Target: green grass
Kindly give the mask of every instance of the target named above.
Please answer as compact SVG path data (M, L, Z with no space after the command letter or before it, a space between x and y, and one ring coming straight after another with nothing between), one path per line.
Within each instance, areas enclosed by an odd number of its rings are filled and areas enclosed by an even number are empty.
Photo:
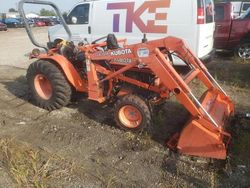
M250 131L249 126L250 121L246 119L240 119L235 122L234 123L230 129L231 134L232 132L233 140L231 150L232 156L234 156L233 159L235 163L240 164L244 163L248 165L250 165Z
M229 154L228 160L225 167L223 168L222 173L218 173L219 187L244 187L250 183L249 179L250 175L249 167L250 165L250 132L249 128L250 121L248 120L237 119L237 121L232 122L232 126L229 126L227 131L231 132L232 138L232 142L228 150ZM235 96L230 97L234 97L237 113L241 113L246 111L249 112L250 107L249 98L247 94L250 90L250 60L243 60L237 57L226 58L217 58L216 61L206 65L208 68L210 73L221 83L227 84L233 92ZM245 92L247 93L240 93Z
M243 131L241 130L239 134L237 139L233 145L233 149L232 152L236 157L237 155L237 159L239 162L246 161L250 161L249 156L250 158L250 132L248 131Z
M233 61L229 61L221 59L217 60L217 62L215 63L206 64L211 74L218 80L226 83L227 84L228 84L240 87L245 87L249 88L250 86L250 65L249 61L245 61L238 58L234 58Z

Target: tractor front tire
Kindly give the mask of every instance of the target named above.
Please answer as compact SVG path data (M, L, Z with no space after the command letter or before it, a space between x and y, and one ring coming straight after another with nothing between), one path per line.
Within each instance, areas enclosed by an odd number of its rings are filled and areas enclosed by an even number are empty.
M140 132L151 124L151 114L148 106L143 99L135 95L126 95L117 101L114 108L114 113L116 124L122 129L128 131L136 132Z
M38 60L30 65L27 71L27 75L26 76L28 84L30 89L31 95L31 99L34 104L49 111L55 110L67 105L70 101L72 92L71 87L66 79L64 75L58 67L51 62L42 60Z

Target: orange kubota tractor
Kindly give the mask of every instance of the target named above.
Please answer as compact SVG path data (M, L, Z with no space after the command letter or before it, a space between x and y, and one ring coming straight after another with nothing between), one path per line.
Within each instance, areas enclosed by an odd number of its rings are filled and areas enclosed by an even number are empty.
M126 40L116 40L115 36L111 34L106 37L104 42L100 42L96 41L91 44L80 44L76 47L70 40L71 34L69 29L62 18L57 8L53 3L40 1L24 0L19 3L19 10L24 19L23 3L30 3L51 5L55 9L61 19L66 31L69 35L69 41L56 41L53 48L49 50L35 41L33 36L25 19L26 29L33 44L46 49L47 53L41 54L36 49L32 56L38 59L29 66L27 73L27 79L34 102L39 106L48 110L54 110L66 106L69 102L73 91L86 93L89 99L102 103L115 102L114 109L114 118L118 126L126 130L137 131L141 130L151 123L151 112L150 107L168 99L173 95L189 112L191 117L186 124L177 139L176 147L180 153L185 154L204 157L222 159L226 158L226 149L231 136L225 130L225 123L234 112L234 106L231 100L209 73L206 68L202 63L190 50L181 39L173 37L167 37L162 39L146 42L145 37L142 43L130 45L126 45ZM199 100L187 85L195 78L201 81L207 87L206 91ZM185 62L189 68L189 72L184 75L180 75L175 69L172 63L171 54L175 54Z

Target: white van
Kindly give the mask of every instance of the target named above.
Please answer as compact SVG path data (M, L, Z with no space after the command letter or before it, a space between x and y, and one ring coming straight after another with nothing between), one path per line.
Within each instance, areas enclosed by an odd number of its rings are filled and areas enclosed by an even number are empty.
M213 35L215 27L214 20L214 5L213 0L138 0L98 0L96 1L84 1L75 5L68 15L66 21L72 33L72 38L71 40L77 43L86 39L91 42L110 33L114 33L117 38L128 38L128 44L136 43L140 43L145 32L148 40L163 38L167 36L175 36L184 39L192 50L200 59L204 60L209 58L213 51ZM61 25L57 25L49 28L49 38L51 42L57 39L67 39L66 33Z

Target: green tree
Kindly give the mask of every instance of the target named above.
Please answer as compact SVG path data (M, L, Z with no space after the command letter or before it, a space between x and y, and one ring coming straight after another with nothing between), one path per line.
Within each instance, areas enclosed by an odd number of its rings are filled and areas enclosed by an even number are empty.
M55 16L56 15L54 11L52 10L47 10L43 8L43 9L40 10L40 16Z
M65 11L62 13L63 17L67 16L69 14Z
M9 12L17 12L17 10L13 8L11 8L10 7Z

